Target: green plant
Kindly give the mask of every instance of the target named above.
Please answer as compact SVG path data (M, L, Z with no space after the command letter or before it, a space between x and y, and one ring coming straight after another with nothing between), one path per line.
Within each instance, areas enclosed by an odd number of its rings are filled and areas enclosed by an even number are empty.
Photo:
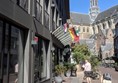
M78 64L81 60L82 61L89 58L91 54L90 50L89 52L88 46L83 44L84 45L81 45L77 44L79 45L74 46L72 50L73 54L73 58Z
M118 62L115 62L115 66L118 66Z
M59 75L64 74L64 72L68 69L64 66L59 64L60 65L56 65L55 68L55 72Z
M99 59L97 59L99 58L94 55L93 54L90 58L90 61L93 71L96 71L97 68L100 63Z
M71 70L71 68L72 68L76 65L74 63L66 62L65 61L64 66L68 69L66 70Z

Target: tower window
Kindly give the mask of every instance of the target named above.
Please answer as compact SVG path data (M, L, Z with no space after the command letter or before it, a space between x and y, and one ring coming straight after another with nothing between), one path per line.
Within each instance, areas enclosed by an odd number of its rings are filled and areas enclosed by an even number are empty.
M89 28L87 28L87 32L89 32Z
M85 32L85 27L83 27L83 32Z

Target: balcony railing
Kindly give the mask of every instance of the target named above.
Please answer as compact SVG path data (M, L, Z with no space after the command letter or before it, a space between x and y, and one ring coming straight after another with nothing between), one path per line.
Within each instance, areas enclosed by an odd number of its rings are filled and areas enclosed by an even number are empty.
M36 19L42 23L42 7L38 1L36 0L35 13L35 15Z
M49 29L49 15L47 11L45 9L44 16L44 23L46 28Z

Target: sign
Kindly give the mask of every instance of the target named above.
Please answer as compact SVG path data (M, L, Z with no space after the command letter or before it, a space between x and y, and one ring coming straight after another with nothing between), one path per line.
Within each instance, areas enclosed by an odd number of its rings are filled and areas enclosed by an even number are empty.
M36 45L38 42L38 37L35 36L32 41L32 43L31 41L32 45Z

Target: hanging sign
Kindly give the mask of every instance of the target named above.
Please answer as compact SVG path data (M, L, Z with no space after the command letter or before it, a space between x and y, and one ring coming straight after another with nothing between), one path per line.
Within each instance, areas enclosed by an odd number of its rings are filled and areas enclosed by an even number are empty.
M32 45L36 45L38 42L38 37L35 36L32 41Z

